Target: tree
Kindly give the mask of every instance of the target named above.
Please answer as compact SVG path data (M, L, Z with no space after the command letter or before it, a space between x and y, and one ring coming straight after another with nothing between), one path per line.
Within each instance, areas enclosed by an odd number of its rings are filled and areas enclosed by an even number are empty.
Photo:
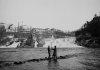
M0 43L3 38L4 36L4 34L6 31L5 30L5 26L4 25L0 25Z
M99 44L100 45L100 16L97 16L96 13L92 20L89 22L87 21L81 28L75 32L75 35L76 35L76 42L81 43L82 44L81 42L84 41L85 44L88 44L86 43L87 41L89 42L88 40L91 40L92 41L91 44L93 44L95 42L95 44ZM96 42L96 41L98 41ZM83 44L84 45L84 44Z

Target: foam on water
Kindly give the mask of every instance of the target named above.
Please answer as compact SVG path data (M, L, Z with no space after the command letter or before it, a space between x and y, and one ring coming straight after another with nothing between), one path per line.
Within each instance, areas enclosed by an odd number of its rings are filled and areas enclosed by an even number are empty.
M45 40L45 45L44 43L43 47L48 47L48 46L52 47L57 46L59 48L65 48L69 47L67 48L74 47L80 47L82 46L77 46L79 45L75 44L75 38L73 37L71 38L63 38L55 39Z
M17 48L17 46L21 43L19 42L12 42L14 43L8 46L0 46L0 48Z

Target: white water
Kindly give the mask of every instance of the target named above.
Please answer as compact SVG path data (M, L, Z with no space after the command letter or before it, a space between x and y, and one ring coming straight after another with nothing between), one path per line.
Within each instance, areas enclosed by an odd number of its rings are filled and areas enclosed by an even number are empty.
M8 46L0 46L0 48L18 48L16 47L20 45L20 42L12 42L14 43Z
M49 47L48 46L52 47L57 46L57 48L65 48L78 47L83 47L81 46L77 46L79 45L75 44L75 37L69 37L67 38L63 38L55 39L53 38L45 39L45 44L42 46L45 48ZM0 46L0 48L17 48L18 45L19 47L20 43L21 42L14 42L14 43L8 46ZM36 48L38 43L36 42L35 42L35 46Z
M45 40L45 45L44 43L43 47L48 47L48 46L52 47L57 46L59 48L65 48L76 47L80 47L82 46L77 46L79 45L75 44L75 37L71 37L67 38L63 38L55 39L51 39L47 40L49 39Z

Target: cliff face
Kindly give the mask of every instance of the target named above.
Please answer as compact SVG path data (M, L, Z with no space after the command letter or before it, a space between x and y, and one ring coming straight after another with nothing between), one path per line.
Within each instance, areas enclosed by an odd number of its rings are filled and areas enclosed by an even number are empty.
M39 43L37 45L37 47L42 47L45 43L44 39L46 38L50 38L53 34L53 31L44 29L39 29L41 28L37 29L39 28L33 28L31 32L32 36L32 45L30 46L36 47L35 44L35 42Z

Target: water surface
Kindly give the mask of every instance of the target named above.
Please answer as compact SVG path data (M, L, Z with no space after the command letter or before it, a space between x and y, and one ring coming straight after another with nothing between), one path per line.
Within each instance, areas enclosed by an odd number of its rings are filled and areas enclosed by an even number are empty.
M96 48L98 49L84 48L61 48L63 49L59 48L61 49L57 49L57 53L59 57L60 56L68 55L69 57L65 59L59 59L56 61L53 60L49 61L47 60L35 62L34 61L30 62L27 62L20 65L16 65L12 64L10 66L6 66L2 64L4 63L0 63L1 67L0 66L0 70L19 70L17 69L22 70L100 70L100 49ZM9 61L14 61L12 62L19 61L24 61L32 59L37 59L41 58L48 57L47 49L45 48L23 48L19 49L21 48L15 49L9 49L5 48L7 49L0 49L0 61L4 61L10 63Z

